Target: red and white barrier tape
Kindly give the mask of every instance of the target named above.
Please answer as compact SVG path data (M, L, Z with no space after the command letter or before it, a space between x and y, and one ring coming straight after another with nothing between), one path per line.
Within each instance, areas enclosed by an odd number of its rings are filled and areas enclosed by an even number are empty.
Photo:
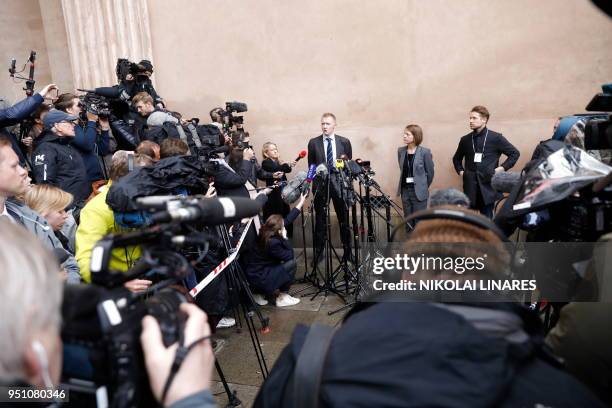
M239 251L254 218L250 218L240 238L234 251L226 258L216 267L201 281L193 288L189 292L193 299L207 286L228 266L232 263L237 256Z

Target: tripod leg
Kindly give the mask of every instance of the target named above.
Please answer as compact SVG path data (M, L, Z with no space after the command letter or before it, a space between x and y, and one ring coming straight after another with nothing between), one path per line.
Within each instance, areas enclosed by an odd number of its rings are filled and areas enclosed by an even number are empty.
M242 403L238 398L235 391L232 392L230 389L220 365L217 358L215 358L215 367L220 378L223 386L228 397L228 407L235 407L241 405Z

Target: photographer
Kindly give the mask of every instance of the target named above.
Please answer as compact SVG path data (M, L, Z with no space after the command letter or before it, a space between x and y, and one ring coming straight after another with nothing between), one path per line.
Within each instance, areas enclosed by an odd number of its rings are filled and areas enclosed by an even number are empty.
M30 115L31 126L27 135L21 140L22 150L30 162L32 154L34 141L38 138L44 129L43 122L44 116L48 113L52 106L44 103L37 108L35 112Z
M133 151L142 140L146 140L145 132L147 125L147 119L149 115L155 111L153 98L146 92L140 92L132 97L132 108L123 113L120 117L113 116L110 123L114 134L117 140L119 150L128 150Z
M87 176L90 183L105 179L101 164L101 158L110 153L110 137L109 132L110 128L109 119L104 117L100 117L86 110L86 124L82 119L82 104L80 98L71 93L65 93L60 95L54 103L55 108L62 111L79 118L75 128L75 135L72 144L77 150L80 153L87 170ZM100 134L98 137L97 122L100 122Z
M258 250L251 253L251 257L248 262L245 271L248 281L253 288L264 293L266 300L260 295L254 294L255 301L261 305L267 304L268 300L278 307L292 306L300 302L300 298L291 297L288 292L293 281L297 267L293 247L287 237L287 227L291 225L300 214L306 198L306 194L302 194L298 203L284 219L278 214L271 215L260 229L258 240Z
M57 271L59 267L49 252L33 240L31 235L6 220L0 219L0 228L4 233L0 235L0 280L4 283L0 288L0 312L2 316L2 335L0 339L0 385L5 386L32 386L44 389L52 389L58 386L62 367L62 342L60 338L62 287ZM187 355L170 386L166 395L165 405L174 408L200 407L209 408L216 406L209 390L214 358L209 339L198 343ZM140 337L150 384L155 397L160 400L166 380L176 353L177 345L166 348L163 344L159 325L153 317L147 316L142 321L143 329ZM181 309L187 316L184 332L184 344L188 346L198 339L210 334L205 314L193 305L181 305Z
M71 143L75 135L75 123L78 118L56 109L52 109L44 118L43 122L45 130L34 143L34 153L33 172L37 183L46 183L57 186L63 190L72 194L74 198L71 208L76 210L75 219L78 219L78 213L91 193L93 188L87 179L87 173L85 165L81 156Z
M25 119L37 109L43 102L45 97L53 90L57 90L57 86L54 84L48 84L41 91L19 102L8 108L0 110L0 135L7 137L10 141L13 149L18 156L20 164L25 167L28 162L25 156L21 150L17 141L14 135L3 128L14 125Z
M258 179L263 181L272 180L279 180L284 176L284 172L279 170L273 172L264 170L257 160L253 150L253 147L250 143L250 136L249 132L240 131L236 131L231 134L232 145L240 149L243 149L244 153L243 158L251 162L252 166L251 170L247 177L250 183L256 187ZM225 159L229 162L229 154Z

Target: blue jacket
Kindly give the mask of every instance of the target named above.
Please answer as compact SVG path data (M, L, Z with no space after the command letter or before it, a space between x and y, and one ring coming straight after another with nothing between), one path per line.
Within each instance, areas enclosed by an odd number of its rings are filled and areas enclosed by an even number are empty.
M85 128L80 124L75 127L75 136L71 143L81 155L86 168L88 180L91 182L104 179L104 174L101 165L99 156L103 156L110 153L109 148L110 137L108 131L102 131L99 138L96 129L96 123L93 121L88 121Z
M10 140L14 151L18 155L20 163L23 167L28 162L25 155L21 149L14 135L1 128L14 125L26 118L31 114L43 103L44 99L40 94L36 93L32 97L28 97L8 108L0 110L0 132Z

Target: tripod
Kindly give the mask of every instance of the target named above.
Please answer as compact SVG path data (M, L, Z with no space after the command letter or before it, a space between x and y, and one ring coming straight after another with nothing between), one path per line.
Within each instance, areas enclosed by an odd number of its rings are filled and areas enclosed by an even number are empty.
M360 302L365 288L365 282L364 271L371 270L373 259L377 256L383 256L383 252L380 247L373 221L373 213L375 213L381 218L385 220L388 243L390 240L392 225L390 221L390 209L392 206L397 210L398 206L383 193L380 187L372 177L368 173L358 175L359 184L361 219L362 228L360 229L363 233L364 215L365 211L365 222L367 222L367 241L367 249L363 263L357 263L356 276L356 284L353 290L354 300L333 311L328 312L328 316L345 310ZM379 212L374 206L372 201L371 188L373 188L381 194L385 199L385 207L386 211L384 215ZM355 251L357 261L358 259L359 251ZM356 240L358 237L358 230L355 233ZM361 195L363 186L365 194ZM354 222L356 218L356 214L354 214Z
M311 273L308 278L318 290L313 293L305 294L304 296L312 295L311 300L322 293L326 298L330 292L337 295L345 302L345 295L349 292L348 282L348 278L350 274L350 270L348 266L348 254L344 253L343 257L341 258L331 242L331 226L330 207L332 174L336 177L342 176L335 171L328 173L319 185L314 197L312 206L316 202L318 195L324 191L324 203L318 208L324 212L322 218L325 223L325 235L322 243L314 243L316 239L315 232L317 229L313 219L313 246L315 250L315 254ZM337 284L336 279L343 270L346 287L345 294L341 293L340 289ZM323 255L325 266L323 272L319 268L319 258ZM341 222L341 234L345 234L342 228L348 228L348 220L344 220L347 222ZM334 257L339 264L335 271L333 268L333 263ZM343 244L347 244L344 237ZM325 189L321 188L322 183ZM348 213L347 209L343 208Z
M264 381L268 374L268 369L253 319L255 313L260 320L262 333L269 333L269 318L263 316L258 306L254 300L253 296L243 271L236 259L228 266L228 289L236 301L234 304L238 304L242 307L243 316L247 326L251 340ZM228 255L231 251L235 251L231 244L231 240L226 226L222 225L217 228ZM246 295L246 302L240 300L242 294ZM239 317L239 324L242 328L242 321Z

